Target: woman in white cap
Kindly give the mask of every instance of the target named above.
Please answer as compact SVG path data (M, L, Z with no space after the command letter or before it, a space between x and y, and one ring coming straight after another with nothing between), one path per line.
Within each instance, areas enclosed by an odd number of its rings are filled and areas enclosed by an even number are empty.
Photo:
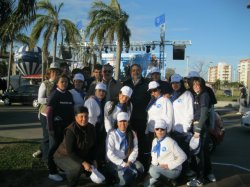
M119 182L113 186L128 186L132 184L134 180L138 175L143 173L144 169L142 164L137 160L138 152L138 140L135 132L130 129L128 125L128 119L129 121L128 113L124 112L120 112L117 116L117 127L109 132L106 140L107 144L106 147L107 151L108 167L109 172L116 176Z
M173 130L171 134L172 136L177 142L187 155L189 159L190 158L190 154L189 141L192 136L192 122L194 117L193 110L193 97L191 92L187 90L186 89L184 85L183 79L179 74L175 74L171 76L171 85L173 89L172 95L171 95L170 99L173 104L174 114L174 119ZM189 167L189 163L185 161L184 167L185 168L187 177L191 177L195 174Z
M123 86L120 91L117 99L113 101L109 101L105 104L104 113L104 120L106 132L108 132L114 128L115 123L116 125L117 115L120 112L127 112L130 120L130 118L132 110L132 104L130 101L131 96L133 91L129 86Z
M173 107L171 101L167 98L165 97L161 94L160 85L159 83L155 81L151 81L148 86L148 91L149 91L151 95L151 99L146 109L147 111L148 116L147 121L147 125L146 132L144 132L148 135L148 139L150 144L150 149L148 150L151 150L151 145L152 141L154 138L154 129L155 121L158 119L164 119L168 127L168 133L172 130L173 120Z
M175 179L181 174L182 168L182 163L187 159L186 155L183 151L174 140L170 137L169 137L167 132L168 130L168 126L165 121L165 120L160 119L155 121L154 132L155 130L155 138L152 143L152 150L151 155L152 159L151 164L149 171L150 176L149 180L145 182L145 186L154 186L156 182L160 181L160 179L166 179L166 181L173 179Z
M73 97L74 103L74 107L81 106L85 105L84 104L84 99L86 94L83 89L84 87L84 78L83 74L79 73L77 73L76 75L75 73L73 80L74 88L70 90L69 90Z
M36 151L32 156L35 157L41 156L42 153L42 160L46 163L47 163L49 147L49 136L47 126L47 117L46 119L47 114L46 113L48 98L49 97L52 90L56 88L56 81L60 73L60 67L58 63L51 63L48 71L47 74L46 80L42 82L39 88L38 95L38 101L40 105L38 115L38 117L41 123L43 135L43 139L41 145L41 150Z
M106 91L107 89L105 84L101 82L99 84L98 82L95 88L95 95L90 97L85 101L84 106L88 108L89 114L89 123L93 124L95 126L97 138L97 143L98 151L97 156L98 154L97 160L99 165L101 165L104 163L105 159L105 147L106 133L104 125L104 107L105 103Z

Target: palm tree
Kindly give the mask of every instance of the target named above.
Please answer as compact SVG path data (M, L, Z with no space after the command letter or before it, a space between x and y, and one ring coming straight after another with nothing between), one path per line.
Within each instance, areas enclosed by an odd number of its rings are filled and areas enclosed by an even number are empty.
M37 9L40 10L46 11L47 13L46 15L38 14L36 16L36 22L31 32L31 40L30 44L32 48L38 41L42 33L43 33L43 39L44 41L42 49L44 55L43 57L44 61L46 61L48 56L48 48L50 41L53 35L53 62L57 61L56 60L57 40L58 31L61 30L61 31L65 37L64 40L69 44L75 44L79 41L80 37L80 36L79 32L74 23L67 19L59 19L59 15L61 8L65 4L61 3L57 6L58 5L54 5L48 0L43 0L37 3Z
M19 38L23 38L25 37L21 34L20 34L22 30L28 26L32 21L32 18L35 13L35 8L36 0L19 0L17 4L15 0L11 0L10 3L8 15L7 19L3 20L2 25L0 29L0 32L2 45L7 45L8 42L10 46L9 59L8 70L8 74L7 89L9 89L10 81L10 76L11 66L13 59L13 46L14 40L18 39Z
M106 39L111 45L116 37L117 43L116 57L115 74L115 79L118 80L120 73L120 66L122 47L124 43L127 49L129 48L130 42L129 40L131 33L127 26L127 22L129 17L127 13L121 9L119 3L115 0L111 0L110 4L108 5L104 3L99 1L95 1L92 6L92 10L89 12L89 16L90 22L86 29L87 37L88 35L91 43L95 38L100 46Z

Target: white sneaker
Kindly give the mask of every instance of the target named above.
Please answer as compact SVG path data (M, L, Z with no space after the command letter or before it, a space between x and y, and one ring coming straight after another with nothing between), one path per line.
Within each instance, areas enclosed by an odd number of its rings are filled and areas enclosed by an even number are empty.
M207 179L211 182L216 182L216 178L215 178L214 174L210 173L211 174L207 175Z
M198 187L203 186L203 183L197 179L194 179L192 180L188 182L187 181L187 186L194 187Z
M58 182L63 181L63 179L60 175L56 174L49 174L48 178L50 179Z

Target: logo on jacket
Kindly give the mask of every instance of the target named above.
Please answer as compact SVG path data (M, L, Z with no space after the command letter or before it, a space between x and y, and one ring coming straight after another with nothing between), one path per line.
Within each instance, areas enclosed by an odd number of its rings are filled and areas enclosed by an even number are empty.
M156 107L159 108L161 107L161 104L157 104Z
M162 150L160 151L164 152L167 151L167 147L162 147Z

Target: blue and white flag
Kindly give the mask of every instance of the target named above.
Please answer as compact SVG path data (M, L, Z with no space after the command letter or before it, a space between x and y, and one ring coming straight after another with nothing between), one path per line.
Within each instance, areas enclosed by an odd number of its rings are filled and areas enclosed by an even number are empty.
M164 14L160 15L160 16L155 18L155 26L158 27L163 24L165 23L165 14Z
M82 21L78 21L76 24L76 26L78 30L82 30L84 26L83 27Z

